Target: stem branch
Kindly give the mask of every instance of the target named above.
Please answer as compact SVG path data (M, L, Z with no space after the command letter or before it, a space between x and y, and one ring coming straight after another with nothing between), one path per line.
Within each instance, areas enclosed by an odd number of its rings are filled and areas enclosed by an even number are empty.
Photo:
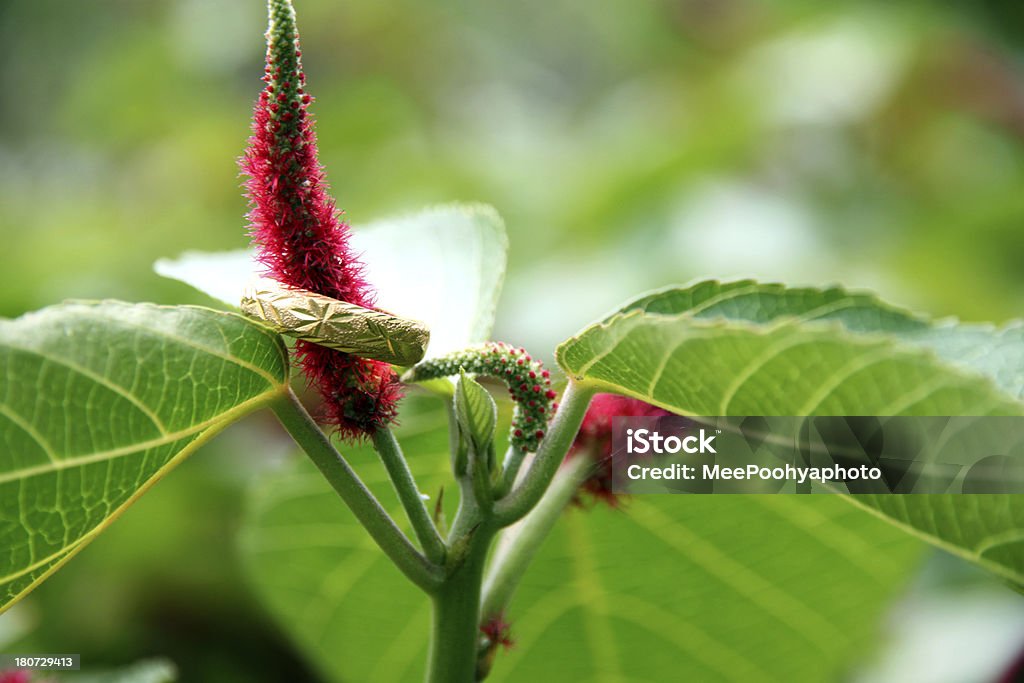
M290 390L271 404L274 413L291 436L303 449L382 550L411 581L428 593L433 593L442 582L443 570L429 561L414 547L343 457Z
M372 441L387 471L416 535L428 559L436 564L443 564L446 551L446 546L433 522L395 436L390 429L383 428L373 432Z
M562 397L559 409L524 478L514 490L495 504L494 512L495 518L501 526L506 526L520 519L534 507L544 494L572 444L591 400L596 390L570 381Z
M521 521L502 532L501 538L490 562L490 568L484 583L481 614L484 620L503 612L533 558L593 468L594 463L586 454L571 459L560 469L539 503Z
M501 486L498 492L498 498L502 497L514 486L518 473L526 455L526 453L523 449L510 445L503 461L503 468Z

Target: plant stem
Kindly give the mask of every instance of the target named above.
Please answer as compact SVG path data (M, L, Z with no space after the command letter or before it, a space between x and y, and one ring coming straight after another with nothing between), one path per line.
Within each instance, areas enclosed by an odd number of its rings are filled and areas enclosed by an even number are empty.
M527 453L522 449L514 446L510 446L503 461L503 468L501 486L497 493L497 497L501 497L511 490L515 483L518 473Z
M440 585L443 578L442 568L428 561L411 543L368 489L289 389L285 394L271 404L275 414L288 432L306 453L382 550L411 581L428 593L433 593Z
M499 525L506 526L520 519L534 507L544 494L573 442L596 389L570 381L562 397L560 406L547 434L542 441L534 459L522 482L508 495L496 503L494 513Z
M576 436L595 389L570 383L562 397L562 404L519 486L513 486L525 454L513 448L506 457L501 489L510 492L491 506L489 489L484 493L479 480L474 483L475 466L468 473L460 470L457 456L453 460L462 495L458 512L448 538L447 574L433 593L433 627L427 678L428 683L472 683L478 676L478 663L480 641L481 599L484 570L489 547L498 529L516 522L541 502L535 513L514 531L506 553L499 556L488 582L487 607L483 614L501 610L514 590L523 571L577 488L591 462L580 457L564 469L549 494L545 495ZM457 434L453 411L449 410L450 426L453 435ZM453 456L459 454L457 436L452 436Z
M390 429L383 428L373 432L372 439L375 448L379 454L408 517L414 531L428 559L437 564L443 564L446 551L446 546L433 522L396 438Z
M484 620L503 612L531 561L593 468L593 462L586 454L570 459L558 472L539 503L519 522L504 531L490 563L490 569L484 583L481 614Z
M492 530L478 527L473 534L469 551L465 560L444 582L433 596L433 624L427 676L427 683L473 683L476 679L476 672L479 640L480 608L480 599L483 571L489 545L494 534Z

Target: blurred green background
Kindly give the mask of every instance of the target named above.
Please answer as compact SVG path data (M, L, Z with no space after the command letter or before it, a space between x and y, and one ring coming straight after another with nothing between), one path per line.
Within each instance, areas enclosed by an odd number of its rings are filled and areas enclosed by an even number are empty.
M488 201L505 216L511 237L510 270L495 335L550 358L554 343L639 290L696 278L746 276L814 284L836 282L874 289L890 300L937 314L998 322L1024 314L1024 6L1016 0L948 3L784 0L525 0L509 4L463 0L296 0L323 161L339 201L354 224L450 200ZM223 250L246 245L237 166L262 71L265 6L261 0L0 0L0 242L4 249L0 315L11 316L68 298L109 297L170 303L212 303L183 285L154 275L152 262L188 249ZM231 549L248 473L281 453L252 456L277 438L271 424L258 416L224 436L151 492L105 535L16 610L0 618L0 644L81 652L96 662L121 663L149 655L170 655L193 681L305 680L309 673L245 587ZM893 618L904 637L865 680L885 680L887 667L911 660L922 623L942 623L945 632L1024 634L1024 605L993 583L946 559L934 562ZM1001 645L1004 659L1024 640ZM955 615L982 614L966 626Z

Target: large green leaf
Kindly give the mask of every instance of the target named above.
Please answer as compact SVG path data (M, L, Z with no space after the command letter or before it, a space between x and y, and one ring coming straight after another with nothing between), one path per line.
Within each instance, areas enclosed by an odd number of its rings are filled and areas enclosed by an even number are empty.
M450 204L433 207L417 213L353 227L352 241L365 266L365 275L378 291L377 306L392 313L424 321L432 331L427 357L436 357L488 340L493 326L496 306L505 275L507 243L503 221L492 207L479 204ZM154 267L159 274L182 281L234 307L238 306L244 288L260 271L251 249L212 254L189 252L174 260L161 259Z
M286 350L278 336L240 316L193 307L165 307L105 302L60 304L13 320L0 321L0 522L0 611L24 595L92 539L159 477L229 423L267 403L286 386L288 367Z
M632 395L686 415L1024 415L1024 334L1018 324L1002 328L931 321L883 304L870 296L840 290L791 289L746 281L726 284L712 282L658 292L643 297L563 344L558 351L559 363L572 378L605 390ZM938 545L1018 583L1024 583L1024 504L1019 496L859 496L849 500Z
M509 610L516 646L499 656L490 681L579 680L819 681L833 679L869 647L882 606L907 575L921 545L884 522L865 515L835 497L704 496L681 499L664 496L633 499L624 509L570 509L529 570ZM429 627L429 603L382 555L310 464L298 457L282 471L268 475L256 491L242 538L243 557L255 586L285 628L330 681L421 681ZM441 403L419 403L405 406L400 438L423 491L435 491L448 477L446 418ZM398 519L401 510L371 449L345 452Z
M836 322L854 333L880 333L895 337L906 343L932 350L945 361L989 376L1006 392L1019 399L1024 393L1024 325L1018 322L1000 328L979 324L959 324L952 320L934 321L887 304L870 294L850 292L837 287L827 289L789 288L779 284L763 284L748 280L725 283L710 281L687 287L670 288L641 297L620 310L624 313L633 310L660 315L687 314L697 319L708 320L719 318L765 324L785 319L801 322Z

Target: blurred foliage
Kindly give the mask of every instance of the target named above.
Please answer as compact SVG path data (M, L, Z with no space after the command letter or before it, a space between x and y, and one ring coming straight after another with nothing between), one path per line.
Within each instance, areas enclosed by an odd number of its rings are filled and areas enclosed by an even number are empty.
M641 289L702 277L757 276L813 285L836 281L877 289L889 299L940 314L999 321L1020 315L1024 281L1024 102L1022 4L1013 0L955 3L781 0L527 0L515 3L475 3L468 0L296 0L324 162L340 203L356 223L446 200L480 200L497 206L511 235L511 269L496 334L549 358L554 343ZM257 0L63 0L0 1L0 219L5 268L0 315L13 315L66 298L110 297L171 303L208 302L185 286L153 275L152 261L190 249L227 249L245 245L236 158L243 149L262 68L264 5ZM75 643L98 662L122 663L153 654L171 656L188 680L229 680L247 652L263 653L243 680L285 680L277 672L297 664L238 579L229 545L247 451L263 450L233 432L162 484L22 607L39 643ZM201 646L207 636L219 638L217 649Z
M513 283L505 302L504 335L545 347L638 289L691 278L748 274L805 282L836 281L879 288L891 299L972 319L1002 319L1018 314L1023 254L1024 97L1013 2L941 6L925 3L715 1L538 0L491 7L460 0L419 3L408 0L299 0L298 9L324 160L341 204L356 223L430 203L460 199L490 201L504 215L512 233ZM0 227L7 239L9 272L0 311L9 315L63 298L108 296L178 302L195 295L152 276L150 262L188 248L221 249L245 244L235 159L242 149L261 71L263 4L250 0L79 3L11 0L0 6L0 87ZM579 303L573 316L556 315L566 300Z

